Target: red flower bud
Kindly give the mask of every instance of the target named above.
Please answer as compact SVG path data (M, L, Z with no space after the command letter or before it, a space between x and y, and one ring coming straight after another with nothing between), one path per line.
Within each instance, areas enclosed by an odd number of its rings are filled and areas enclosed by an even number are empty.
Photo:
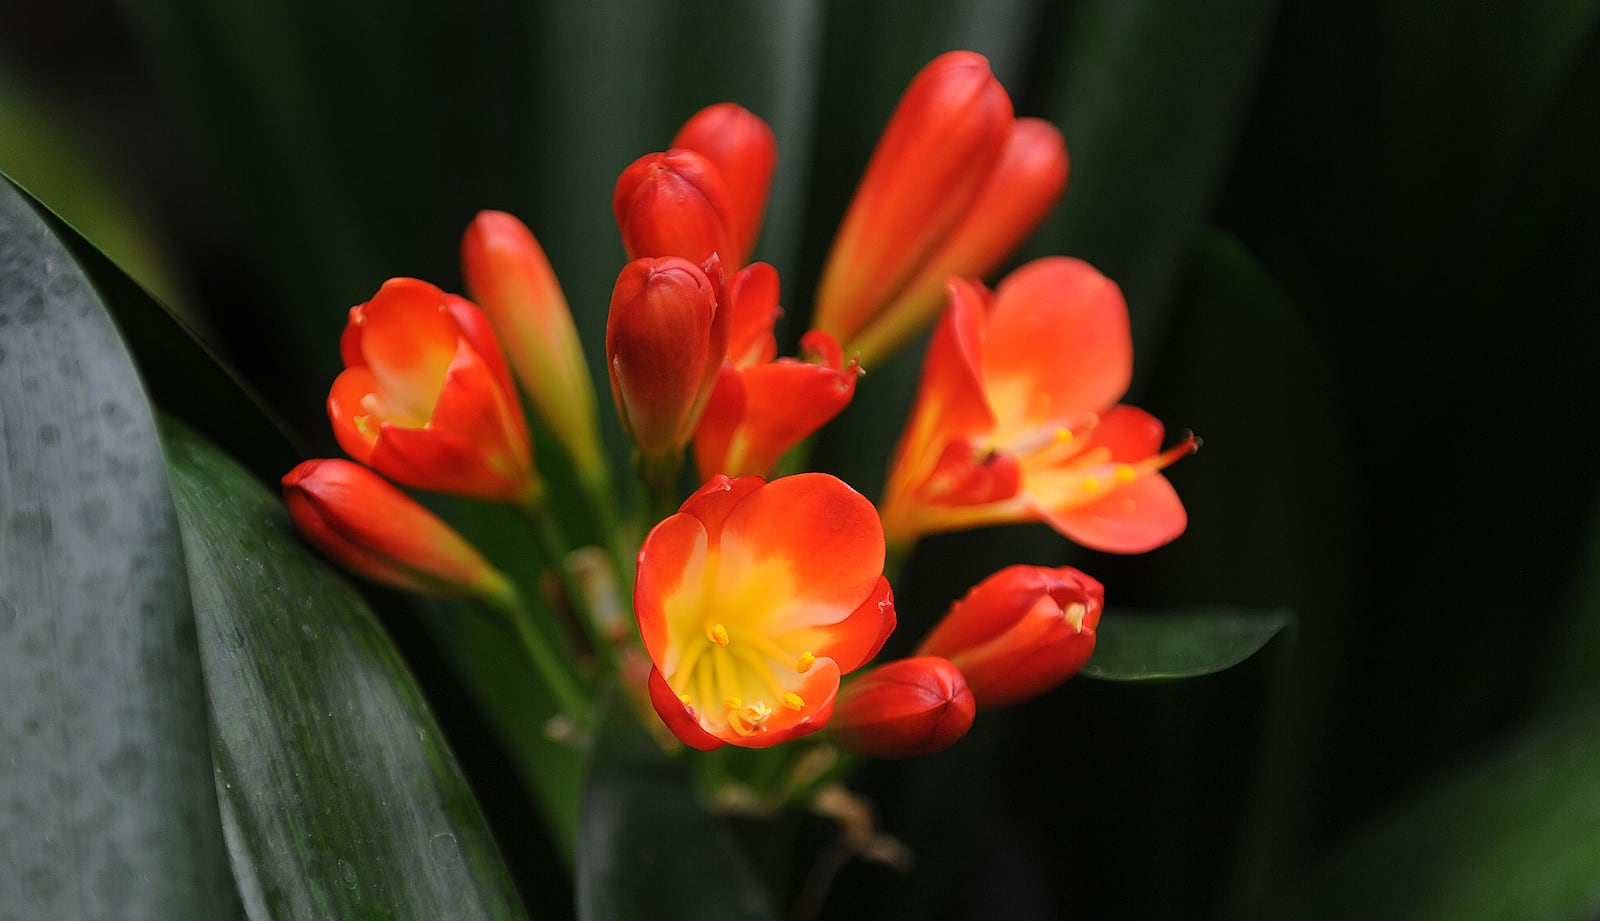
M916 654L947 658L962 672L980 708L1003 707L1041 694L1076 674L1092 653L1104 595L1102 584L1073 567L1047 568L1015 564L989 576L970 591L923 640Z
M336 562L365 577L401 589L442 596L504 597L512 591L509 582L451 527L366 467L339 458L305 461L282 478L284 498L291 519L306 540Z
M619 177L613 194L613 208L628 258L678 256L701 265L714 255L732 269L741 252L729 231L728 194L722 176L710 160L693 150L676 149L643 156L627 167Z
M728 345L729 311L721 309L721 271L712 263L712 277L684 258L641 258L627 265L618 277L611 301L606 338L608 367L614 400L624 428L646 457L660 457L681 450L691 438L714 385Z
M534 471L526 427L510 375L487 318L472 303L416 279L400 278L387 281L368 303L352 308L340 348L347 366L331 387L327 407L335 436L348 454L388 477L406 485L486 499L527 502L536 499L541 488Z
M1068 157L1062 134L1051 124L1036 118L1017 119L1000 157L970 209L899 295L882 307L849 344L865 365L891 353L932 323L946 301L946 284L951 277L981 278L993 272L1047 214L1063 193L1068 175Z
M845 685L838 698L828 730L845 749L862 754L887 757L924 755L943 750L967 734L977 710L973 694L959 668L943 658L925 656L893 661L872 669Z
M956 51L935 58L914 78L897 107L871 159L836 236L819 284L814 325L834 335L848 350L857 334L885 304L900 293L964 218L986 184L1013 127L1013 109L1008 95L992 74L986 59L972 52Z
M526 226L513 215L496 211L479 212L465 233L461 248L463 271L469 291L499 331L511 361L540 417L581 469L593 476L603 476L604 457L599 443L593 386L567 301L540 245Z
M720 173L727 191L726 222L733 251L722 255L732 268L743 264L751 255L762 224L777 156L776 139L771 129L763 120L746 109L733 103L722 103L705 108L689 119L673 139L671 147L692 150L707 158Z

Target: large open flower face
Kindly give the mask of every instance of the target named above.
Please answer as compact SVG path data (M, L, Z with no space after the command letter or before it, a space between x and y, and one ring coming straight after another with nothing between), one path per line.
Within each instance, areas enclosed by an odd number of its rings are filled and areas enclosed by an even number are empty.
M873 505L836 478L811 472L767 482L758 477L714 478L650 533L639 554L634 608L653 669L650 680L651 701L667 726L688 745L706 750L725 744L766 747L820 729L831 715L841 676L874 656L895 624L889 584L882 574L885 544Z
M1143 552L1170 541L1184 530L1187 515L1175 491L1160 470L1198 445L1191 435L1162 452L1163 425L1143 410L1117 403L1132 379L1132 346L1126 306L1118 287L1081 260L1055 257L1031 262L1011 274L993 294L973 282L951 280L949 308L929 348L918 398L891 472L884 505L885 526L891 540L908 541L926 533L1008 522L1042 520L1083 545L1112 552Z

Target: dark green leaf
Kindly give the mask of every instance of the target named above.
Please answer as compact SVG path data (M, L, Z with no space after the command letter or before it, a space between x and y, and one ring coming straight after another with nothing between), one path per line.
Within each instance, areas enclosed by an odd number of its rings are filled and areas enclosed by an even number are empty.
M34 201L52 232L72 253L88 279L98 288L133 357L152 400L168 413L205 432L222 447L245 459L255 474L270 480L288 471L306 452L293 443L275 413L177 318L99 248L41 202Z
M181 428L171 427L166 434L215 733L216 781L235 874L252 918L524 918L524 913L481 813L409 673L360 596L298 542L278 501L234 463Z
M1274 0L1225 0L1221 2L1172 4L1161 0L1088 0L1070 5L1060 20L1050 74L1041 113L1063 129L1072 158L1072 175L1064 201L1038 237L1044 248L1086 258L1124 287L1128 296L1137 344L1153 344L1167 316L1167 294L1222 178L1276 5Z
M1225 670L1246 660L1295 621L1289 610L1250 611L1230 607L1213 607L1166 613L1131 613L1107 610L1098 627L1094 654L1081 673L1089 677L1115 681L1137 681L1197 677Z
M0 916L9 919L208 919L233 917L237 907L219 832L194 626L179 535L152 415L128 355L92 285L40 217L8 183L0 182L0 476L0 765Z
M1378 917L1403 921L1584 921L1600 916L1600 786L1594 780L1600 759L1600 706L1592 700L1532 729L1508 748L1416 799L1364 837L1304 893L1297 921Z
M750 919L761 921L778 918L731 832L697 802L681 765L668 761L625 712L602 725L581 807L577 872L579 921Z

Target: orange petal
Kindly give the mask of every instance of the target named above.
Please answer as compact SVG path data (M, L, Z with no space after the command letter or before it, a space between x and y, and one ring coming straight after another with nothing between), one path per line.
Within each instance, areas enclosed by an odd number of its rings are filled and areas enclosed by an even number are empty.
M1030 262L1008 275L994 293L982 356L983 374L993 410L1006 420L1037 425L1055 421L1068 424L1085 413L1099 412L1125 394L1132 376L1132 343L1126 306L1119 288L1084 261L1062 257L1050 257Z
M874 591L856 610L838 624L809 628L800 632L804 636L795 636L792 645L810 650L819 656L827 656L836 662L841 673L850 673L876 656L896 626L897 620L891 588L886 577L880 577Z
M671 671L676 669L675 655L671 648L671 625L667 620L666 601L685 592L694 593L696 597L684 599L683 608L697 610L704 606L699 596L704 587L702 578L708 546L707 532L703 523L693 515L679 513L669 517L652 529L637 555L637 574L633 596L633 607L647 652L654 663Z
M382 419L371 417L364 403L377 389L378 381L369 369L363 366L353 366L340 373L331 387L326 406L334 434L341 448L355 460L366 463L377 440Z
M837 623L875 592L883 571L884 543L882 527L873 504L832 475L805 473L770 481L763 489L753 490L729 511L722 527L722 567L730 579L775 560L787 570L795 596L787 599L770 629L776 635L807 627Z
M698 715L673 692L657 669L652 668L648 681L648 690L653 707L669 730L689 747L702 751L708 751L720 748L725 743L702 728Z
M1168 480L1158 472L1140 473L1133 481L1109 489L1104 497L1089 503L1061 509L1040 508L1041 515L1056 529L1079 544L1101 551L1119 553L1142 553L1166 544L1180 535L1186 527L1187 517L1183 504Z
M384 399L399 412L425 419L430 415L444 377L455 354L459 335L454 321L441 310L445 294L435 286L415 279L398 278L387 281L365 306L360 345L365 365L372 370Z
M781 312L779 304L779 280L777 270L767 263L755 263L742 268L727 283L727 298L732 310L729 332L728 357L736 367L743 368L771 361L776 355L777 347L773 332L774 325Z

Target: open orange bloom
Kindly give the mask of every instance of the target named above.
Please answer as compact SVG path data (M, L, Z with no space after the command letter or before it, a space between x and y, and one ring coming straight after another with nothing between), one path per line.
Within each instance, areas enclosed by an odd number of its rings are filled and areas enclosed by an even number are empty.
M471 302L417 279L398 278L387 281L369 302L352 308L340 347L346 366L330 390L327 407L335 436L346 453L392 479L406 485L490 500L532 502L542 490L534 470L527 430L510 373L487 318Z
M769 264L757 262L740 271L727 285L727 299L732 312L728 353L695 434L694 451L698 472L703 481L719 473L731 476L767 474L789 450L836 416L851 401L860 372L857 362L846 364L836 340L820 330L809 331L800 342L803 359L775 358L776 346L772 328L779 314L777 273Z
M653 704L664 723L686 744L705 751L728 743L749 747L771 746L821 728L831 716L841 677L875 656L896 622L891 593L882 571L885 550L881 526L871 503L833 476L808 473L767 482L758 477L715 477L649 533L639 553L633 608L653 667L648 685Z
M1084 546L1112 552L1139 553L1175 539L1186 527L1186 513L1173 487L1159 471L1199 445L1192 435L1162 452L1163 425L1145 411L1116 403L1131 382L1132 346L1126 307L1119 288L1083 261L1056 256L1031 262L1010 274L992 294L975 283L956 279L950 282L950 304L927 353L917 401L896 453L883 504L885 529L891 542L909 542L924 534L1000 523L1041 520Z

